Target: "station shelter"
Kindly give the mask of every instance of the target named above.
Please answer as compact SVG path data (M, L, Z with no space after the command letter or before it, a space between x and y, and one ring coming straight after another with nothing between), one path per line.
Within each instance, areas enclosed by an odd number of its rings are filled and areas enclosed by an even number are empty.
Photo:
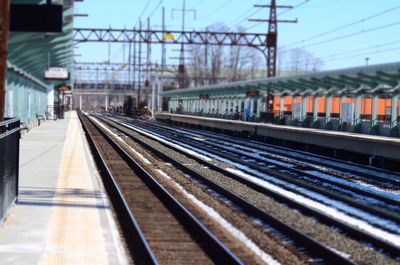
M161 92L164 101L168 101L168 112L191 115L259 122L265 122L267 91L272 91L274 96L273 103L274 118L269 121L277 124L362 133L399 137L399 125L400 63L392 63L337 70L253 80L176 90Z

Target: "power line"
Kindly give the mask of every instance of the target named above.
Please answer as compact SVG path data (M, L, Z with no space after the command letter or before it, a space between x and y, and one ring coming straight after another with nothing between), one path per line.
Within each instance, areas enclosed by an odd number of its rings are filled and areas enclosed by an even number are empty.
M164 0L160 0L158 4L150 14L148 17L152 17L154 14L158 9L160 7Z
M391 48L384 50L380 50L373 52L374 51L369 51L367 50L377 49L395 44L400 43L400 40L396 40L391 42L380 44L359 49L355 49L348 51L332 54L326 56L320 57L317 58L323 61L326 61L326 58L329 58L335 57L343 55L351 54L353 55L348 56L330 59L327 62L331 61L340 60L346 58L350 58L359 56L367 53L369 54L373 54L387 51L388 50L394 50L399 48ZM290 51L291 50L287 50L279 54L281 55ZM305 60L301 60L298 62L302 63L306 61ZM362 53L359 52L363 51L362 52Z
M196 21L201 20L210 16L213 15L218 12L224 8L234 0L228 0L228 1L223 4L223 5L211 12L197 19L196 20ZM194 21L193 19L192 23Z
M380 53L384 53L392 51L399 50L400 48L400 47L394 47L396 48L392 48L381 50L380 50L373 52L365 52L349 56L342 57L336 58L329 60L329 62L334 61L342 60L345 59L352 58L364 55L376 54Z
M140 16L139 16L138 20L135 25L136 26L139 22L144 14L148 7L151 2L151 0L148 0L147 4L145 6L142 11Z
M192 7L192 9L196 9L199 5L200 7L200 4L205 0L200 0Z
M357 35L374 31L385 28L395 26L400 24L400 20L396 22L392 23L376 27L367 29L368 30L363 30L356 32L352 32L354 33L347 34L337 37L336 37L326 40L314 43L304 46L302 47L310 47L320 45L325 43L334 41L339 40Z
M292 46L301 43L303 43L310 40L321 37L326 35L349 27L366 21L382 15L400 8L400 5L394 7L383 11L373 15L354 22L349 23L339 27L313 36L303 40L290 44L287 46Z
M374 54L384 53L400 50L400 47L394 47L396 48L391 48L383 50L372 52L366 52L360 53L353 55L336 58L326 61L328 62L332 62L337 61L344 60L361 56L369 55ZM287 68L290 67L294 65L294 63L288 63L283 67ZM303 61L299 61L295 63L301 63L305 61ZM320 58L319 58L317 59L322 59ZM324 58L323 56L322 58Z
M367 47L360 49L356 49L349 51L333 54L326 56L322 57L325 58L327 58L334 57L342 55L349 54L356 52L365 51L373 49L375 49L387 46L398 43L400 43L400 40L396 40L396 41L391 42Z
M235 26L240 23L244 21L246 21L251 17L257 14L263 10L260 9L254 10L254 8L253 6L247 10L238 17L228 24L235 24ZM252 12L250 11L255 11L246 17L245 16L249 13ZM240 18L244 17L246 18L242 19ZM241 21L238 21L239 20ZM237 21L239 22L236 22Z

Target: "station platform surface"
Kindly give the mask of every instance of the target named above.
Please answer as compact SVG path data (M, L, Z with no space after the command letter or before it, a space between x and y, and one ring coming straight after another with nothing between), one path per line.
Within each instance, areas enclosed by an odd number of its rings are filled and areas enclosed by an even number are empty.
M0 264L26 265L37 264L128 264L128 260L120 239L119 233L111 212L110 205L92 160L88 146L76 112L68 112L63 120L47 121L23 136L21 140L20 157L20 171L19 194L17 202L10 210L4 223L0 225Z
M328 148L345 150L351 152L356 152L372 156L378 156L395 160L400 160L400 138L361 134L348 132L306 128L272 124L251 122L235 120L230 120L206 117L164 113L157 113L156 117L158 120L196 125L241 133L246 132L251 135L256 135L307 144L311 144Z

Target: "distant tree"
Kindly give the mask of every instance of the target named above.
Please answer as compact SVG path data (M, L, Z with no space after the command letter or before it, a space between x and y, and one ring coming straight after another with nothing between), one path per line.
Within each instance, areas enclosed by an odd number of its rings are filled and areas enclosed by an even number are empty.
M205 84L206 73L205 60L205 47L194 45L191 51L191 60L190 64L191 72L190 74L195 86L201 86Z
M240 46L231 46L231 47L211 45L204 45L202 46L194 46L191 52L190 75L192 82L195 86L220 83L223 82L228 81L232 82L251 78L252 79L256 78L261 66L263 60L260 51L252 47ZM216 23L206 28L206 31L221 32L228 32L232 30L229 27L223 23ZM247 30L243 27L239 27L234 31L239 32L244 32Z
M283 50L278 57L279 72L283 71L287 74L297 74L301 73L319 71L323 65L323 61L321 59L317 58L310 52L302 48L296 48L289 50Z

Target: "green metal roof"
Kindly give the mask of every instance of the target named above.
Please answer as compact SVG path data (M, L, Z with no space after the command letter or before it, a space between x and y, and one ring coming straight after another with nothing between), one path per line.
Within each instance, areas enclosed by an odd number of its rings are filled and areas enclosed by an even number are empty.
M53 0L51 4L63 4L63 33L50 33L10 32L9 36L8 57L8 63L9 69L17 68L28 75L32 76L38 81L45 83L49 83L49 81L44 81L44 72L49 66L54 67L66 67L71 73L73 61L73 10L74 0ZM11 4L45 4L46 0L12 0ZM50 81L53 83L66 83L63 81Z
M286 76L229 83L200 87L167 91L161 93L162 96L175 98L184 97L196 97L200 95L208 95L210 96L239 94L257 90L262 93L265 93L267 88L273 89L275 95L298 95L302 96L307 95L346 95L366 93L400 93L400 63L390 63L388 64L375 65L328 71L301 74L290 76Z

